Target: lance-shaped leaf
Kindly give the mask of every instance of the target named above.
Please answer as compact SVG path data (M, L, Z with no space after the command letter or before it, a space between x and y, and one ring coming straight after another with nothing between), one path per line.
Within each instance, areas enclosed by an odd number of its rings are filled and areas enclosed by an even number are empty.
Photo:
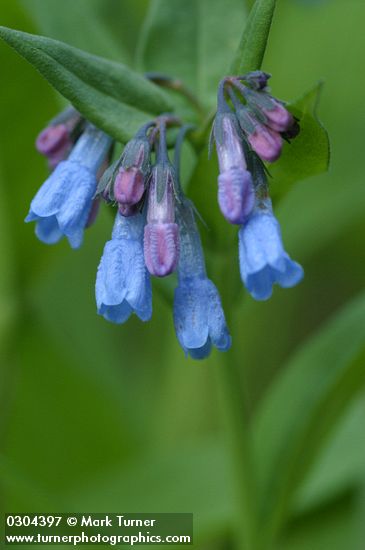
M335 426L338 419L353 398L365 385L365 294L362 293L340 313L295 355L269 390L256 415L253 433L255 434L257 463L259 467L261 486L261 496L267 529L266 536L274 536L288 515L296 492L322 448L328 434Z
M163 91L143 77L123 65L92 55L63 43L55 40L10 29L0 26L0 36L21 55L28 61L65 97L88 119L120 141L125 141L131 137L139 126L151 118L147 113L158 114L162 112L172 110L172 106Z
M295 500L295 513L306 513L312 508L323 506L343 495L350 490L359 486L364 478L365 465L364 461L365 453L364 423L365 405L364 397L360 395L359 399L355 400L353 405L344 417L340 419L339 425L333 438L319 456L306 481L300 489Z
M245 28L242 34L239 46L231 68L233 74L243 74L247 72L260 69L265 52L271 26L273 16L276 4L276 0L256 0L252 8Z
M300 134L288 144L284 144L282 156L279 161L270 166L269 170L273 178L271 182L271 191L273 195L281 195L287 191L292 184L299 180L327 171L329 165L330 155L330 146L327 132L317 117L317 108L323 83L318 83L314 88L307 93L299 100L289 105L289 110L299 119L300 127Z

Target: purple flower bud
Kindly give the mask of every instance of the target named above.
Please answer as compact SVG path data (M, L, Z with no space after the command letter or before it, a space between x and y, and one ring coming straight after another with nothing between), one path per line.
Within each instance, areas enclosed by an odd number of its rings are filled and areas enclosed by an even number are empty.
M39 135L36 140L36 147L39 152L48 158L49 168L54 169L59 163L67 158L76 140L81 132L81 128L82 116L72 107L68 107L54 118L44 130Z
M253 150L264 160L268 162L273 162L278 159L281 153L282 145L282 139L279 133L276 132L259 121L252 110L242 105L237 108L237 116L240 126Z
M116 201L121 205L130 205L137 204L142 198L150 170L150 160L151 146L146 133L151 123L149 123L138 130L136 136L128 142L124 149L121 159L117 162L112 174L110 181L107 185L110 198ZM113 191L110 195L111 185L113 185ZM129 209L122 209L122 211L127 212Z
M246 162L242 146L242 141L240 136L236 118L232 113L225 112L223 113L218 113L214 122L214 136L216 144L219 165L221 173L226 171L234 167L240 168L245 171L246 167Z
M49 126L42 131L38 136L36 140L36 147L38 152L48 157L56 153L66 145L70 145L71 143L69 136L69 132L67 126L64 124L58 124L54 126Z
M177 265L179 254L179 236L178 225L175 223L149 223L145 226L144 235L144 254L146 266L150 273L158 277L163 277L168 275L174 271Z
M48 162L49 168L53 170L61 161L66 159L72 148L73 144L67 126L63 123L52 126L51 125L44 129L37 138L36 143L36 147L39 152L48 158Z
M114 186L114 198L119 204L132 205L138 203L141 199L143 195L145 187L144 186L144 175L140 169L136 167L125 169L121 167L115 179Z
M113 197L119 204L132 205L137 204L141 199L145 190L145 185L150 169L150 143L146 133L149 125L144 125L137 133L135 137L126 144L121 159L117 165L118 168L113 187Z
M255 197L251 173L246 170L239 168L232 168L218 175L218 200L220 208L227 221L233 224L242 224L253 209L255 201Z
M150 186L148 196L147 223L144 233L144 248L145 260L147 268L151 274L161 277L168 275L175 269L178 261L179 253L179 233L177 224L175 224L175 202L173 184L173 176L171 166L166 163L160 163L153 168Z
M260 114L262 120L268 127L277 132L284 132L290 128L294 123L294 119L290 112L284 107L282 103L266 93L245 89L245 97L249 105L260 120Z
M259 155L262 160L269 162L274 162L280 157L282 148L282 139L279 133L261 124L257 124L254 132L248 135L247 138L253 150Z
M273 99L272 99L274 106L272 109L261 109L266 118L266 124L273 130L277 132L284 132L288 130L294 123L294 119L290 112L280 103Z

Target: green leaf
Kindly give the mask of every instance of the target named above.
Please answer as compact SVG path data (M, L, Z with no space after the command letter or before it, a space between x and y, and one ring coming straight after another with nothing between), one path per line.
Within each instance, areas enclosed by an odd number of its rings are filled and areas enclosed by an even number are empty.
M233 57L246 17L245 5L242 0L181 0L152 0L141 36L138 53L138 61L142 70L162 72L179 78L195 92L203 103L210 107L214 105L216 100L216 91L219 80L229 72L229 60Z
M295 502L295 513L306 513L312 508L322 506L326 503L337 498L350 489L356 488L361 483L365 475L365 438L363 438L365 405L363 395L354 404L340 423L334 436L319 457L305 482L298 492Z
M250 71L260 69L264 55L270 30L276 3L276 0L256 0L256 1L250 12L250 15L243 33L241 39L232 67L232 74L243 74Z
M287 191L292 184L297 181L327 171L329 165L330 153L330 149L329 140L327 132L317 117L317 108L323 83L318 83L315 87L294 103L289 105L289 109L299 120L301 129L299 135L288 144L284 145L282 155L278 162L269 167L269 171L273 177L272 181L271 190L273 196L282 194Z
M131 137L139 126L148 120L147 112L157 114L171 109L171 105L162 90L125 66L99 57L94 56L55 40L18 31L0 27L0 36L21 55L37 68L42 75L88 119L120 141L125 141Z
M340 415L349 403L365 384L364 358L365 354L365 294L363 293L352 302L298 352L283 370L267 394L258 410L253 431L256 443L256 456L260 474L261 492L268 537L273 536L286 518L296 491L307 474L324 442L327 435L335 425Z
M353 498L353 494L346 497L327 506L313 511L309 514L300 517L295 521L290 524L283 535L275 546L275 550L343 550L346 548L353 550L362 550L364 538L363 525L363 512L361 505L360 499Z

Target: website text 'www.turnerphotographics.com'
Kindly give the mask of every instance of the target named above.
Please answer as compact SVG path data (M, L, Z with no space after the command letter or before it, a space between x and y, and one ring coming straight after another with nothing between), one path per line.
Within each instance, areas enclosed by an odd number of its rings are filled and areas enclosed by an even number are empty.
M145 514L128 513L122 514L113 513L103 514L92 514L88 513L78 514L71 513L47 514L5 514L5 545L77 545L100 544L113 546L126 545L152 545L156 544L177 545L193 545L193 514L187 513L171 514L167 513Z

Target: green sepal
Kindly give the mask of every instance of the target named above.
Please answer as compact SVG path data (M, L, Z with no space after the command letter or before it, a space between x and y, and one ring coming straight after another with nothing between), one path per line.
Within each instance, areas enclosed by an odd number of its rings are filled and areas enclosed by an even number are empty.
M107 187L111 185L115 178L116 172L118 171L120 163L120 159L118 159L109 166L104 172L98 183L94 198L103 193L107 188ZM109 196L112 201L112 198L109 190Z

